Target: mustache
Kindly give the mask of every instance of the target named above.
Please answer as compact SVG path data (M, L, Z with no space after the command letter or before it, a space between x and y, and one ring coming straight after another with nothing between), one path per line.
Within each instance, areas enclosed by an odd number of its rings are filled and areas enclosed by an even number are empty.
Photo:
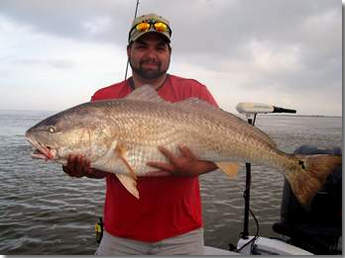
M162 62L151 59L146 59L141 61L140 60L139 65L148 64L154 64L159 66L162 64L160 63Z

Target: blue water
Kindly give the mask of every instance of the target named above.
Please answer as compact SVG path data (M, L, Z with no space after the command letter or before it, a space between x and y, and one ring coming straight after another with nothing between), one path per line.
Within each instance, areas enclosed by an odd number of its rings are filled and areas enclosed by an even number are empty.
M24 134L27 129L42 119L52 114L52 112L26 111L0 111L0 254L44 254L48 255L79 254L93 254L97 247L94 235L94 224L97 220L98 216L102 217L105 187L104 181L84 178L80 179L71 178L66 175L58 164L31 159L30 154L32 149L24 138ZM245 182L245 174L242 170L239 176L231 182L226 176L219 172L205 174L200 177L203 203L203 212L205 232L205 244L226 249L230 242L235 244L242 230L243 216L243 193ZM263 116L258 116L257 126L273 138L281 150L288 152L292 152L302 144L314 145L323 148L342 147L342 121L340 117ZM273 223L279 221L280 204L283 182L283 177L278 172L265 167L252 165L252 182L251 207L259 221L261 234L267 236L276 236L271 227ZM255 232L256 228L250 219L250 232Z

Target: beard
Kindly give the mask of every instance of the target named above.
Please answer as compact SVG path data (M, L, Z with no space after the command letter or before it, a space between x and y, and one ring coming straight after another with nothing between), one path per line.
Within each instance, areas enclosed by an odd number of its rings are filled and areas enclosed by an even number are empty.
M129 60L130 65L132 69L132 71L136 73L143 78L146 79L150 80L159 78L167 72L169 65L169 63L166 69L162 69L162 65L160 61L144 60L140 61L138 66L136 66L131 62L133 61ZM156 65L156 68L145 68L144 65L146 64L151 64Z

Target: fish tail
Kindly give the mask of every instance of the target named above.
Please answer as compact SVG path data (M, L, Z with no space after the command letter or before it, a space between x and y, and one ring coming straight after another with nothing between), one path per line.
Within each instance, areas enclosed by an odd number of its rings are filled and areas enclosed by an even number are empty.
M342 157L339 155L335 155L320 154L316 155L294 155L297 160L298 164L293 171L287 174L286 177L289 183L294 194L299 201L302 205L307 206L311 201L314 196L321 188L325 182L328 175L334 171L336 167L341 166L342 162Z

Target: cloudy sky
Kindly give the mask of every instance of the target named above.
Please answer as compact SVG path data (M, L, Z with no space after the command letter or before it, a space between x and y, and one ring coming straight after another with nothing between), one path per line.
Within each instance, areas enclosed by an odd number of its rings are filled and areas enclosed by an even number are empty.
M170 21L173 32L172 44L173 52L169 72L181 76L196 79L207 86L223 109L236 113L235 109L236 104L244 101L258 102L296 109L298 114L319 115L342 115L342 3L338 0L178 0L171 1L149 0L141 0L139 6L139 15L151 12L159 13ZM124 80L126 63L126 47L129 28L134 16L136 0L0 0L0 94L2 99L0 109L61 110L89 100L96 89Z

